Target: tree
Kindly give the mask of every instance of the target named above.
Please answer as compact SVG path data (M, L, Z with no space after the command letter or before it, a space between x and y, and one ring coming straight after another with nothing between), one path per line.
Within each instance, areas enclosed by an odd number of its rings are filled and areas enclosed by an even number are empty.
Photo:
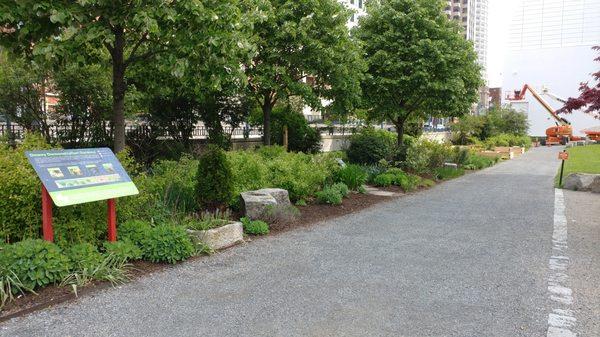
M0 114L9 120L18 124L30 131L38 131L45 137L46 141L50 141L50 129L48 123L48 115L46 109L44 90L47 83L45 67L32 63L28 64L22 60L17 59L7 58L7 62L0 63Z
M382 0L367 2L367 15L360 18L356 35L362 42L368 67L367 77L363 84L364 101L370 115L374 120L388 120L394 124L398 135L397 139L398 145L402 145L406 121L428 116L449 117L459 116L469 111L478 98L478 90L482 82L479 67L476 62L477 58L471 43L464 39L457 24L450 21L442 11L445 2L434 0Z
M332 112L349 111L357 105L360 95L360 80L363 68L357 43L351 39L346 24L350 14L337 0L270 0L270 7L265 12L265 20L255 25L255 42L257 46L257 55L245 65L250 91L263 111L263 124L264 144L269 145L271 141L271 111L278 101L293 95L302 97L305 102L314 109L323 109L322 98L331 101L327 108Z
M483 124L479 136L482 140L492 136L495 136L501 134L510 134L519 136L523 136L527 135L528 127L529 129L528 119L526 115L511 108L505 107L493 107L486 114L482 116Z
M475 138L479 138L485 122L483 117L469 114L463 116L455 123L451 124L451 129L454 134L453 137L453 142L458 145L468 145Z
M111 137L106 124L111 111L110 77L105 68L99 65L81 66L72 63L64 69L55 72L53 76L56 92L60 98L54 110L48 113L58 127L58 140L64 147L73 148L79 146L106 146L110 141Z
M237 29L245 24L245 14L252 18L253 11L242 14L238 0L219 1L215 0L185 0L181 1L159 0L137 0L119 1L97 0L64 1L44 0L16 0L0 6L0 25L7 28L0 31L1 40L3 45L24 55L51 58L62 52L72 52L77 49L92 49L98 52L78 55L78 61L82 62L108 54L112 70L112 120L114 132L114 151L121 151L125 145L125 96L128 84L128 69L136 65L144 65L159 58L163 59L175 76L185 71L187 59L179 57L183 52L186 56L206 59L208 63L216 55L229 52L225 45L231 46L230 36L236 37ZM237 48L248 49L245 41L235 41ZM218 82L218 75L210 83ZM213 32L214 27L220 28Z
M592 74L592 76L597 83L593 86L590 86L589 82L581 83L579 88L580 94L577 98L569 98L566 103L557 113L572 113L573 111L585 108L584 112L600 119L600 71ZM593 49L600 52L600 46L594 46ZM600 62L600 56L594 59L595 61Z

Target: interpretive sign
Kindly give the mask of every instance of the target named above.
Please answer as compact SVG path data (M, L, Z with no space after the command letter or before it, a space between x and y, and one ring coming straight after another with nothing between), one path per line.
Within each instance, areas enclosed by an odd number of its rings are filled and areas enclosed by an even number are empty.
M26 154L31 164L34 168L51 198L57 206L66 206L138 194L138 190L118 160L109 148L89 148L85 149L57 150L49 150L27 151Z

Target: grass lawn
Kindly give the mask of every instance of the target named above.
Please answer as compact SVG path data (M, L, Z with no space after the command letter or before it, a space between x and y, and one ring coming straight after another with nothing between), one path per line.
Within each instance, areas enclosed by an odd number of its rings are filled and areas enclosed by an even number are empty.
M580 146L567 149L569 155L569 159L565 163L563 178L563 182L566 177L571 173L583 173L600 174L600 145L589 145L587 146ZM558 185L558 180L560 172L560 167L556 179L556 185Z

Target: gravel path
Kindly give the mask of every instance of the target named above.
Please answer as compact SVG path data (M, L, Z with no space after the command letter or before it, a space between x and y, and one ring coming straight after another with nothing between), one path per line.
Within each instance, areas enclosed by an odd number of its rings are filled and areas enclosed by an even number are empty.
M577 323L575 330L581 336L600 336L600 194L585 192L564 191L567 212L566 213L569 229L569 247L571 264L569 271L572 281L572 286Z
M553 180L558 163L555 148L537 148L518 158L437 186L427 191L403 197L362 212L310 227L263 239L141 279L116 289L111 289L0 325L0 335L5 336L411 336L546 336L548 314L547 270L551 249L554 199Z

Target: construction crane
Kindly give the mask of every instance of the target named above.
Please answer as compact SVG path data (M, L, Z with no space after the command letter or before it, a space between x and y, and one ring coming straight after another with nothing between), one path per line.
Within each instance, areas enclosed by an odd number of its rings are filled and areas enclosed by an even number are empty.
M594 127L596 128L592 128L586 129L581 131L585 133L587 137L591 140L600 141L600 127ZM563 104L567 104L567 100L556 95L550 92L548 88L543 86L542 87L542 93L550 97Z
M570 141L582 140L582 138L573 135L573 129L570 122L566 119L559 116L554 109L543 98L535 89L527 84L526 83L520 91L515 91L513 97L506 97L510 101L523 101L528 90L533 96L544 108L551 116L555 121L555 126L546 129L546 140L541 142L544 145L564 145ZM553 96L548 93L547 89L544 89L544 93ZM558 101L565 101L557 97L556 98Z

